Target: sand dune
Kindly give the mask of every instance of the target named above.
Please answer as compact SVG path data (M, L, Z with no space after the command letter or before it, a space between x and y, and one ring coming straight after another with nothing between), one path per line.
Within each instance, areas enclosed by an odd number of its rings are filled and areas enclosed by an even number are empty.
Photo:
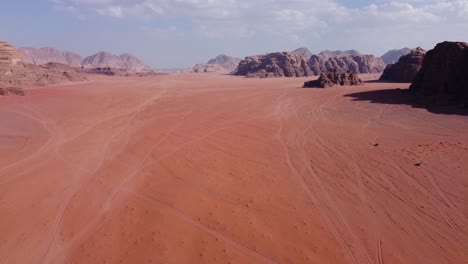
M468 115L414 108L384 95L398 88L408 88L409 84L367 83L363 86L322 89L300 89L305 79L248 79L230 76L181 74L142 78L93 76L91 82L30 89L28 97L0 97L0 258L0 263L302 263L348 263L359 264L409 263L413 264L468 263Z

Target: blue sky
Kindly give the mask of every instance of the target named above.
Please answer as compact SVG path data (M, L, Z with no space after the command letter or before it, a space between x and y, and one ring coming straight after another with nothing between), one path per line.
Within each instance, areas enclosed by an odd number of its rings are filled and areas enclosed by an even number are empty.
M355 49L380 56L389 49L420 46L429 49L439 42L446 40L468 41L468 0L411 0L401 1L379 0L335 0L246 0L242 1L228 0L4 0L0 5L0 38L16 46L51 47L75 52L85 57L102 50L117 54L129 52L137 56L152 67L163 68L186 67L207 60L219 54L226 54L240 57L276 51L289 51L306 45L314 54L326 49Z

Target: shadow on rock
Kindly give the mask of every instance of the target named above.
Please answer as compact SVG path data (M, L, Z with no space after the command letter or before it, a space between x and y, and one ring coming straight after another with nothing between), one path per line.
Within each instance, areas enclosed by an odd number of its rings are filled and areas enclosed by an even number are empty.
M408 89L388 89L386 90L379 90L360 92L348 94L343 96L353 98L353 101L369 101L370 103L383 104L408 105L415 108L420 108L425 109L430 112L436 114L455 115L459 115L468 116L468 108L464 108L460 106L437 106L429 105L417 102L415 98Z

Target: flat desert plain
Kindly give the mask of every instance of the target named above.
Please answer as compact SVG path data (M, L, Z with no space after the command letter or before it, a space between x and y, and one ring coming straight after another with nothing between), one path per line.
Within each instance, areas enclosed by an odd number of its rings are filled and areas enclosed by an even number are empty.
M88 82L30 89L26 97L1 97L0 105L0 263L87 263L243 263L417 264L468 263L468 115L449 111L418 108L399 102L397 88L407 89L409 85L371 82L361 86L320 89L300 89L306 78L250 79L229 76L180 74L144 78L94 77Z

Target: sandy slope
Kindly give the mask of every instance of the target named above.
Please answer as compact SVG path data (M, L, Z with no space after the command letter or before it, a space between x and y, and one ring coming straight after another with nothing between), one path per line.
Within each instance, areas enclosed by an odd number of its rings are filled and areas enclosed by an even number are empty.
M27 97L0 97L0 263L338 263L409 263L413 264L468 263L468 116L439 114L401 104L379 103L372 91L407 87L409 85L369 83L363 86L325 89L298 89L305 79L275 79L261 80L212 75L170 75L145 78L113 78L97 77L89 83L33 89ZM346 94L365 92L352 96Z

